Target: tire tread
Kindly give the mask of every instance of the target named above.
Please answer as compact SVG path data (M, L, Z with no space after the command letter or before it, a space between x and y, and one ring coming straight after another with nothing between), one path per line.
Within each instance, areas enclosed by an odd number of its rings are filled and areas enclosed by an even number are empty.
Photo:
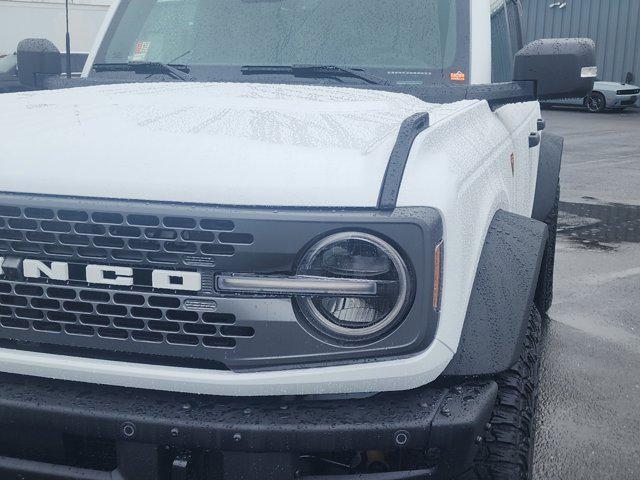
M529 480L532 476L534 439L534 416L538 393L540 350L540 343L542 328L542 317L534 306L531 313L523 350L516 364L496 377L499 389L497 401L488 427L473 468L460 478L466 480Z

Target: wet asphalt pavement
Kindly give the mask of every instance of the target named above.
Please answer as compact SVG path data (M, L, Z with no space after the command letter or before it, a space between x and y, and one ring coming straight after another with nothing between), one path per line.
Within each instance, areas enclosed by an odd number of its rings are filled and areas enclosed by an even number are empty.
M640 110L596 115L568 108L542 112L547 121L547 131L565 136L565 152L561 184L562 188L554 305L550 311L543 351L542 373L536 446L536 480L605 480L640 480L640 291Z

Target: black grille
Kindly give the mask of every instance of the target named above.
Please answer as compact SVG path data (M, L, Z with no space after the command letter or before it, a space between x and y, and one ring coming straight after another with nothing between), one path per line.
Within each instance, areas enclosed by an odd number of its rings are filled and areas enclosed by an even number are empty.
M617 91L617 94L620 95L633 95L640 94L640 89L628 89L624 90L621 90Z
M238 325L233 314L209 311L193 311L184 309L188 298L175 295L161 295L145 292L128 292L6 281L0 281L0 325L6 329L50 334L55 337L60 334L111 341L131 340L144 343L165 345L165 352L173 346L218 349L231 349L236 347L237 342L253 337L255 333L254 328ZM52 337L53 343L59 343Z
M65 261L73 268L80 269L89 264L126 265L150 273L153 268L199 270L202 274L203 291L188 295L160 293L149 286L89 288L85 282L3 278L0 282L0 325L3 337L18 340L99 350L218 360L227 353L215 355L214 351L228 351L254 336L255 329L237 322L235 314L216 311L216 303L213 299L213 268L223 260L227 272L239 250L252 248L255 235L238 230L235 222L227 219L178 215L161 215L122 210L58 208L0 204L0 256Z
M23 208L0 204L0 253L22 255L44 255L48 257L84 259L88 262L100 261L132 264L143 263L162 265L208 265L217 257L233 257L239 248L253 244L254 236L249 233L235 231L235 225L233 221L208 218L131 214L103 211L93 211L41 208Z

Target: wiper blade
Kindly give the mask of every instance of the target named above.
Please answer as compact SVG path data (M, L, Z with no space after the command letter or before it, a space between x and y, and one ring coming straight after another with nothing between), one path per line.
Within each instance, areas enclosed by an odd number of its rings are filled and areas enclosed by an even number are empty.
M244 75L259 74L293 75L299 77L348 77L360 79L370 84L381 85L389 85L388 81L377 76L366 73L365 70L346 67L342 67L333 65L295 65L287 66L250 65L241 67L241 71Z
M158 62L142 62L136 61L125 63L102 63L94 64L93 68L96 72L115 71L132 71L138 74L167 74L175 79L183 81L190 81L194 79L188 74L189 68L187 65L169 64Z
M359 79L371 84L388 84L388 81L374 75L369 74L364 71L365 70L331 65L294 65L293 68L295 74L304 75L323 75L340 77L341 76L348 76Z

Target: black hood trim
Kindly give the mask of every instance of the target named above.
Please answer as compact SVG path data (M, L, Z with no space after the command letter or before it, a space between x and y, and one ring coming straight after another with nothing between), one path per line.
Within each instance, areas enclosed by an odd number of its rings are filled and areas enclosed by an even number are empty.
M378 208L384 210L393 210L396 206L400 188L411 149L417 136L429 127L429 113L417 113L405 119L401 125L387 168L382 184L378 202Z

